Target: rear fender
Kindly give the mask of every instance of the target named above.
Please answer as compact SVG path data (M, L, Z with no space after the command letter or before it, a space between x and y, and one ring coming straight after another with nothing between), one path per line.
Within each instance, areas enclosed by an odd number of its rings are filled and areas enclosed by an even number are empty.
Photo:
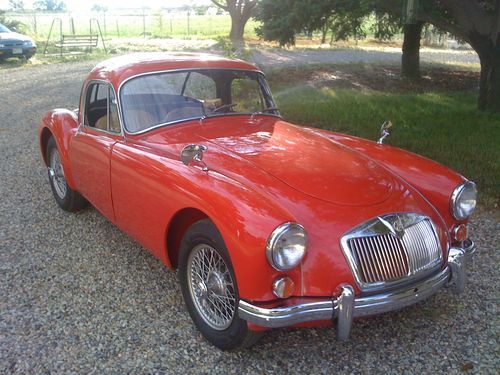
M72 137L74 136L77 130L78 120L76 113L72 111L64 109L56 109L47 113L43 118L38 128L39 142L42 159L47 166L48 162L46 151L46 147L48 140L51 136L55 139L60 155L63 168L66 180L71 189L75 189L76 187L73 178L69 156L69 149Z

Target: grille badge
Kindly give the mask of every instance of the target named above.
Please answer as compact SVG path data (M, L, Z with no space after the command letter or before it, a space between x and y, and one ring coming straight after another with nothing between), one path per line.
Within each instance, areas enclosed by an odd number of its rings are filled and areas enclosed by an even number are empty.
M392 235L400 239L404 237L405 231L403 224L399 216L395 215L391 215L393 216L389 216L385 219L381 217L378 217L378 219L381 223L385 225Z

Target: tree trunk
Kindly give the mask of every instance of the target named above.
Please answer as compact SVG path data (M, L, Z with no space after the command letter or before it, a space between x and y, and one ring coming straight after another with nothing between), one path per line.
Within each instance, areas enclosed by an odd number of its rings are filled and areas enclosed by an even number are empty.
M478 106L478 110L487 110L500 113L500 33L494 42L490 37L478 34L477 32L472 32L468 34L469 43L477 53L479 57L481 65L481 69L479 89Z
M404 26L404 39L402 51L402 76L409 78L420 78L420 48L421 34L424 23L422 22L418 22L415 24L409 24Z
M322 37L321 44L325 44L326 42L327 35L328 31L328 26L326 23L322 28Z
M479 54L481 65L480 84L478 102L478 110L487 110L500 113L500 50L492 48L488 53L484 53Z
M244 30L247 22L249 18L243 16L239 14L233 14L235 15L231 15L231 24L230 39L234 42L242 43L244 40Z

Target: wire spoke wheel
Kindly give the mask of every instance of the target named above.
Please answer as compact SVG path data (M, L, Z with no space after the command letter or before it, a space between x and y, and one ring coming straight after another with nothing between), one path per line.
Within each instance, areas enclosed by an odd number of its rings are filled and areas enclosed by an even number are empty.
M67 186L63 168L61 162L60 156L58 150L54 149L50 154L49 167L48 166L49 177L54 187L55 191L59 198L64 199L67 193Z
M198 313L209 326L216 330L224 330L230 326L235 316L236 308L236 296L234 282L230 272L228 266L222 256L211 246L205 244L201 244L194 247L189 255L187 263L187 274L189 289L193 301Z

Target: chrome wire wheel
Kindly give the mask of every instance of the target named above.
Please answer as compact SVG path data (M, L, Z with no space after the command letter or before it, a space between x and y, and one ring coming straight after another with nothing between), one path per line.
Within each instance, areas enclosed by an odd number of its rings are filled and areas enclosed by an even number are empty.
M216 330L225 330L230 326L235 316L236 308L236 296L234 282L233 278L225 261L221 255L211 246L205 244L201 244L194 247L189 255L187 263L187 275L189 291L197 311L204 321L211 327Z
M55 147L50 154L49 166L48 167L49 178L50 178L55 191L59 198L64 199L67 193L67 186L64 174L64 171L61 162L60 156L58 151Z

